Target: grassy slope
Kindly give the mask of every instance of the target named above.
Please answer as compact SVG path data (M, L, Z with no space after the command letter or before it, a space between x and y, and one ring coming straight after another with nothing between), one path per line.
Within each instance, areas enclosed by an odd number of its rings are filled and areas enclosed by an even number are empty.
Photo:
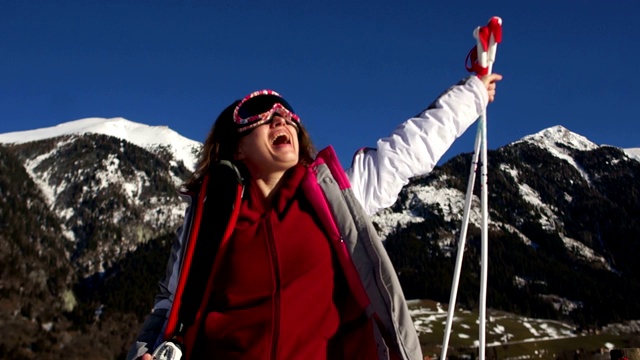
M587 353L594 353L608 345L618 348L627 346L637 340L638 336L588 333L578 333L572 324L556 321L525 318L513 314L488 310L486 337L489 347L486 352L487 358L507 359L512 358L526 359L530 358L553 359L562 358L563 354L574 353L578 348ZM447 307L432 301L410 302L410 308L419 333L424 355L436 357L440 355L447 315ZM478 335L478 313L464 310L457 310L454 317L448 353L451 357L477 353Z

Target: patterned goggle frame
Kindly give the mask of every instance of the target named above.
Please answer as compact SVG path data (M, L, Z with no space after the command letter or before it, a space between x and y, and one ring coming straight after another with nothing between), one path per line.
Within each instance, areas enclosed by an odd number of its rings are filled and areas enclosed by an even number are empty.
M238 132L243 132L254 128L270 121L275 114L277 114L284 118L287 122L295 126L300 120L289 103L285 100L276 92L272 90L260 90L250 94L240 101L234 110L234 121L238 126Z

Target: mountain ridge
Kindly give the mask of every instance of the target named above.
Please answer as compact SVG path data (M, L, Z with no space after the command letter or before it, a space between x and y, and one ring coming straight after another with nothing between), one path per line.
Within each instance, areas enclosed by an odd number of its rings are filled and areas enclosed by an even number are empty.
M132 143L146 149L153 150L159 147L168 147L174 155L176 160L182 161L190 171L194 171L197 151L202 144L182 136L167 126L151 126L126 119L121 117L107 118L94 117L65 122L51 127L0 134L0 143L17 144L68 135L81 135L87 133L92 133L112 136Z

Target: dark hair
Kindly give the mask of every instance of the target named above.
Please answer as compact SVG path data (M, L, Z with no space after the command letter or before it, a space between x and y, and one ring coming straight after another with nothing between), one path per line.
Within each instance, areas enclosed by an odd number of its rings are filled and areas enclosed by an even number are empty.
M184 185L189 191L198 191L204 175L208 173L211 164L223 160L233 161L242 134L237 132L237 127L233 119L233 113L240 100L237 100L225 108L219 115L211 128L200 152L197 166L194 172ZM314 160L316 152L308 133L302 124L297 123L297 131L299 143L299 163L307 166L311 164Z

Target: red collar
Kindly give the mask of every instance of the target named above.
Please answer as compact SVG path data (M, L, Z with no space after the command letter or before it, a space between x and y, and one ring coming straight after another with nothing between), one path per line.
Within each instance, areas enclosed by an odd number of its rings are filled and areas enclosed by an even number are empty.
M250 207L261 214L273 208L277 213L278 215L282 215L294 198L307 169L304 165L297 164L286 172L278 189L276 189L270 203L265 208L264 203L264 196L252 180L249 186L249 194Z

